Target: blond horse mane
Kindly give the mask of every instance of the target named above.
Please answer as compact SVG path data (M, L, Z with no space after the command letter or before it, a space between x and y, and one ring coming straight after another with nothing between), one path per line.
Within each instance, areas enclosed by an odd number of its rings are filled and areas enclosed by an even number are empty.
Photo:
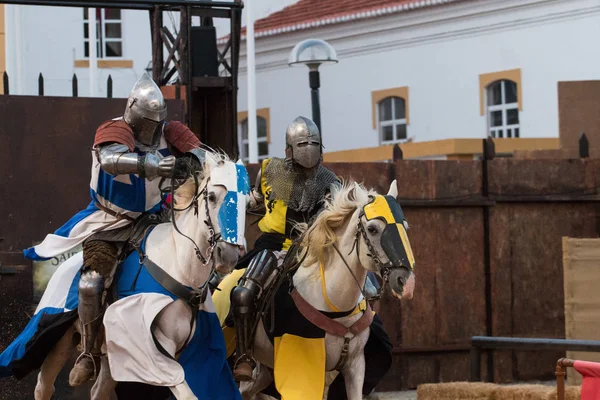
M303 262L304 266L312 265L317 262L322 263L325 267L327 266L333 245L336 244L338 239L334 231L338 228L344 225L357 209L361 208L369 202L369 195L374 196L378 194L375 191L366 189L362 184L354 182L347 183L343 182L341 189L336 189L332 194L332 199L326 201L322 211L318 215L310 226L306 224L299 224L297 227L302 234L303 239L300 245L308 251L299 253L299 257L303 258L306 253L306 257Z

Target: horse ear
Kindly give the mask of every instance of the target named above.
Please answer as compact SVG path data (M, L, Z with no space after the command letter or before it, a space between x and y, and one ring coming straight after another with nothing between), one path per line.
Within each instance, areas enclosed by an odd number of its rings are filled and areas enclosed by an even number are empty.
M340 191L341 187L339 184L335 183L331 183L330 186L330 195L331 199L334 199Z
M360 186L358 182L354 182L353 186L352 184L352 189L350 190L348 194L348 198L352 201L356 201L357 196L356 195L358 189L359 191L360 187Z
M209 167L209 170L216 166L217 165L217 161L212 157L207 155L206 159L205 160L205 165Z
M391 182L390 188L388 194L389 195L395 198L397 198L398 194L397 181L395 180L393 180L392 184Z

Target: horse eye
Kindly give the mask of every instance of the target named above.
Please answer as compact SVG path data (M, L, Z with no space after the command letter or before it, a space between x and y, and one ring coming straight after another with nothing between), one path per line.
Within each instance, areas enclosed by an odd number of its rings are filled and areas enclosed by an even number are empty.
M215 193L214 192L210 192L208 195L208 198L209 202L214 203L216 202L217 198Z
M378 231L376 227L372 226L368 226L367 229L367 230L370 234L375 235Z

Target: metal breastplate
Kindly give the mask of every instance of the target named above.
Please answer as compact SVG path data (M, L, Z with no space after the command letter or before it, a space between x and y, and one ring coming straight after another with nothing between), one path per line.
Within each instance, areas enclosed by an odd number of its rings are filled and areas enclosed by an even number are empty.
M331 184L337 181L337 177L334 173L322 166L319 166L317 172L314 176L309 176L304 169L295 166L279 158L273 158L268 164L263 172L265 177L266 184L272 189L266 193L267 202L278 201L278 200L286 202L287 208L297 212L306 213L312 211L324 197L329 189Z

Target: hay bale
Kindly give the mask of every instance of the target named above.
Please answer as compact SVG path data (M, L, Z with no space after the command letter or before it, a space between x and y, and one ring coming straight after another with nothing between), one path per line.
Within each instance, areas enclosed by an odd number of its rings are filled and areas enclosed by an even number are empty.
M454 382L452 383L424 384L418 386L417 391L417 400L557 400L556 386L551 385L533 384L522 384L501 386L496 384L475 382ZM580 386L567 386L565 389L565 400L580 400Z
M418 386L417 391L417 400L489 400L492 393L499 386L494 384L477 382L454 382L450 383L424 384Z
M556 388L551 386L535 384L518 384L520 385L499 386L492 394L489 400L546 400L552 391L556 392Z
M581 386L566 386L565 391L565 400L580 400L581 396ZM556 388L554 388L553 392L548 394L548 397L544 400L557 400L557 395Z
M500 386L495 389L490 398L490 400L557 400L557 391L556 386L543 385L539 384L520 384L516 385ZM574 386L567 386L565 390L565 400L580 400L580 387Z

